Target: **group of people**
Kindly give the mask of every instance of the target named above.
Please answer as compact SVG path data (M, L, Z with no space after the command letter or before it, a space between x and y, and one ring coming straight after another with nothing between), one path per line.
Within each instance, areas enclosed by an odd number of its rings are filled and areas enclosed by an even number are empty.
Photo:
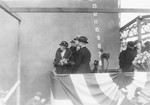
M89 73L91 72L90 63L91 57L91 53L87 47L86 46L88 43L88 38L84 36L79 36L81 37L76 37L69 43L71 44L70 47L67 41L63 41L59 44L60 46L57 50L55 56L54 62L53 63L57 74L62 74L79 73ZM124 72L132 72L135 70L133 65L133 61L137 55L138 54L143 52L146 51L149 53L150 53L150 41L145 41L147 42L143 43L139 41L129 41L127 44L127 48L124 50L120 52L119 57L119 66L121 71Z
M76 37L70 42L71 44L70 48L69 45L67 41L63 41L59 44L60 46L61 47L57 49L55 56L54 62L53 62L55 69L56 67L56 72L57 74L61 74L78 73L90 73L91 71L90 67L91 53L87 47L86 46L89 42L88 43L88 38L84 36L79 36L81 37Z
M119 66L121 71L124 72L133 72L135 70L132 61L133 63L133 61L137 55L138 54L146 51L146 52L150 53L150 41L145 41L147 42L143 43L139 41L129 41L127 44L127 48L124 50L120 52L119 57Z

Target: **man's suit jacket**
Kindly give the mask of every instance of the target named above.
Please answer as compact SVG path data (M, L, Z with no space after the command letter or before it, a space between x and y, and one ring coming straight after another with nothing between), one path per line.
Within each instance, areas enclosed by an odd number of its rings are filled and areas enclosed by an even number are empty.
M91 71L90 66L91 54L89 50L85 47L83 47L79 50L78 51L78 58L76 60L74 68L75 73L90 73Z

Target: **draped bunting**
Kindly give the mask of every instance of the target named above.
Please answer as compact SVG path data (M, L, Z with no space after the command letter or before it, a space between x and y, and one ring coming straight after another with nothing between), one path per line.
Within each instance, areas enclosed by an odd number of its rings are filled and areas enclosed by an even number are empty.
M51 76L51 92L52 90L51 101L52 105L135 105L132 103L136 102L134 101L135 97L138 101L137 93L142 90L143 91L146 89L147 92L150 92L150 73L142 72L137 72L123 73L119 72L113 73L103 73L75 74L54 74L52 71ZM150 96L145 95L146 99L146 103L150 102L149 97ZM140 101L137 102L140 103Z

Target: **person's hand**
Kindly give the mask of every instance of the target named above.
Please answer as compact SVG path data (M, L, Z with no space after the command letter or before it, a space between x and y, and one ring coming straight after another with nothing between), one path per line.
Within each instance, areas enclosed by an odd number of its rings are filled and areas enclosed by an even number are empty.
M77 52L80 48L80 46L77 46L76 48Z
M66 64L67 63L67 59L63 59L60 61L62 64Z
M63 65L68 63L68 60L66 59L62 59L61 61L60 59L60 63L63 67Z
M58 66L62 66L64 64L60 61L58 64Z
M60 65L63 65L63 60L60 60Z
M63 63L65 64L69 61L67 59L63 59Z

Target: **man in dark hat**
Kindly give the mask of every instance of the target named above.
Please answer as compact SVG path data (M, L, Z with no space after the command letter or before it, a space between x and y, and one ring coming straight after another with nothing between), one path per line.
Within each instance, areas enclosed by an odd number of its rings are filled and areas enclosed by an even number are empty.
M85 36L81 36L76 40L78 41L78 45L80 48L78 51L78 56L76 60L74 68L76 74L77 73L90 73L91 72L90 65L91 56L91 52L87 49L86 44L88 44L88 43L87 39L88 40Z
M132 41L129 41L127 44L127 46L126 50L122 51L119 56L119 64L120 68L122 71L123 72L133 72L134 70L132 63L132 62L136 56L137 54L137 52L134 47L135 45L136 44Z

